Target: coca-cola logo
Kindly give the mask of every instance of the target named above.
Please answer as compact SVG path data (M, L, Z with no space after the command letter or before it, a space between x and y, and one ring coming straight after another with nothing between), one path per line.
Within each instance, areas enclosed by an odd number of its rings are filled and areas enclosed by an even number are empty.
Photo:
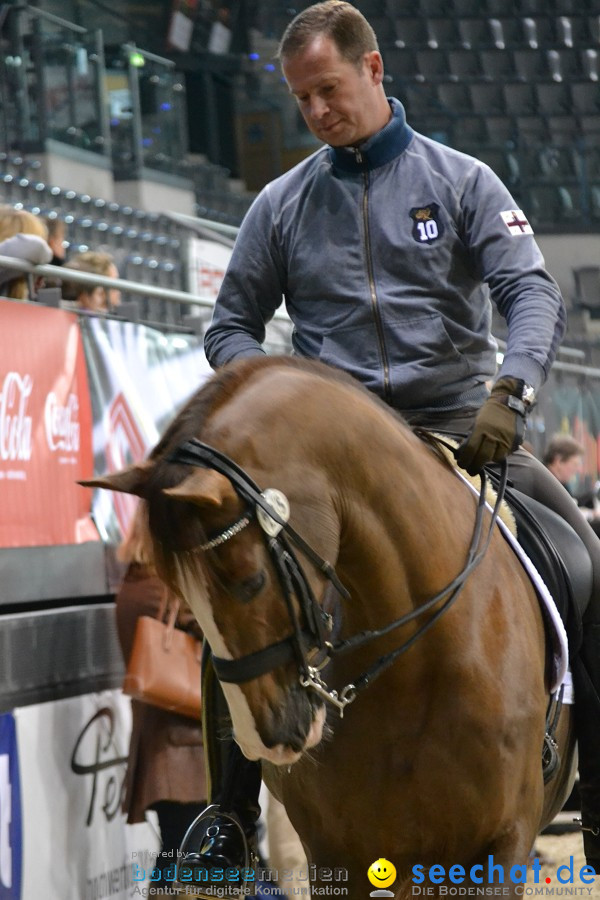
M44 414L45 429L48 448L52 451L67 451L78 452L80 445L80 427L78 419L79 401L76 394L70 393L64 406L60 404L55 394L52 392L47 395Z
M33 386L33 379L29 374L23 375L17 372L8 372L5 377L0 396L0 460L5 461L30 460L32 452L32 417L26 415L27 405Z

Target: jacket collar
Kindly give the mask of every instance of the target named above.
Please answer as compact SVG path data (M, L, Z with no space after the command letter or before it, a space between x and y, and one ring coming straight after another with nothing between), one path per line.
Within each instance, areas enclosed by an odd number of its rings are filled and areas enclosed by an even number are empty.
M388 98L392 112L392 118L382 129L358 147L329 147L328 151L333 166L347 172L361 172L381 167L391 161L406 149L414 133L413 129L406 123L405 113L403 105L396 98Z

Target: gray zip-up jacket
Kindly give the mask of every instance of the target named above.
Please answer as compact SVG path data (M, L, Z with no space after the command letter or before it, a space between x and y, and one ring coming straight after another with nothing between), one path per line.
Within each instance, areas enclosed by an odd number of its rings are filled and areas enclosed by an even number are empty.
M528 222L501 181L484 163L414 132L405 122L404 109L396 99L389 99L394 116L386 126L359 148L323 148L265 187L253 203L241 227L205 340L206 356L213 367L262 351L266 325L284 298L294 326L293 344L296 354L324 361L346 370L400 411L446 411L479 407L487 395L485 382L496 375L496 344L491 335L491 298L508 324L508 348L499 374L520 378L537 389L545 379L565 329L565 308L557 285L547 271Z

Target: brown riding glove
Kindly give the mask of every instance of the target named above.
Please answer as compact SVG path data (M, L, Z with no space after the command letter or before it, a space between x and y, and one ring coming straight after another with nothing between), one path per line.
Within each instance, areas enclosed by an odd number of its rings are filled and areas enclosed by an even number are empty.
M525 418L527 409L522 399L524 384L523 380L510 377L503 377L496 382L489 397L478 412L472 431L457 450L457 463L471 475L477 475L486 463L502 461L522 444L525 428Z

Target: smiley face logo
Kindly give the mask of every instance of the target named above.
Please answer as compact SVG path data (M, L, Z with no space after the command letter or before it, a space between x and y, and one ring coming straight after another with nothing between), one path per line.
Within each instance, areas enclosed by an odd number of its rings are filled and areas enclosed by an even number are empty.
M378 888L386 888L392 884L396 878L396 870L393 864L388 860L384 858L380 858L371 864L368 870L368 878L372 885Z

